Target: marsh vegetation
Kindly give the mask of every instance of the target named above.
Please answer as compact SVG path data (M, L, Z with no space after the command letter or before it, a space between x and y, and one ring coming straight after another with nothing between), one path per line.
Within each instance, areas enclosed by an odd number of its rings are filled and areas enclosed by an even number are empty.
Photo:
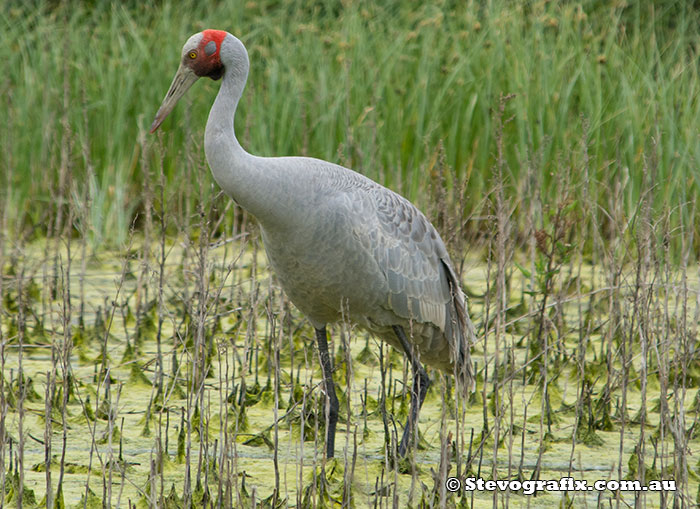
M0 506L17 507L691 507L698 503L700 391L698 224L699 95L698 66L699 15L683 3L438 2L412 9L402 2L299 2L285 0L239 3L160 2L155 6L94 2L74 5L9 3L0 15L1 35L9 62L3 82L0 174ZM427 213L446 241L463 282L480 341L474 348L478 389L466 402L455 396L453 382L436 372L421 415L419 445L403 460L396 456L396 438L406 417L411 371L403 356L347 323L334 325L332 350L341 402L335 460L323 458L323 400L313 329L287 300L269 271L255 222L218 191L204 160L201 134L217 84L203 83L156 137L145 135L187 35L212 26L237 34L251 51L251 76L236 121L243 146L257 155L306 154L352 167L408 197ZM484 492L450 493L443 484L448 476L500 479L675 480L676 492Z

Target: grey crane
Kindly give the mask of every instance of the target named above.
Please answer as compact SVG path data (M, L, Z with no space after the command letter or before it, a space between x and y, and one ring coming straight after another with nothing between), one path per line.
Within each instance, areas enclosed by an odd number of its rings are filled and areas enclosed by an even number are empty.
M455 375L458 388L465 393L473 389L474 381L469 348L475 340L474 329L467 312L464 296L442 239L426 217L408 200L360 174L339 165L309 157L259 157L248 153L239 144L234 131L234 115L247 80L249 65L247 51L239 39L224 30L206 30L190 37L182 49L180 66L151 126L151 133L157 129L178 101L199 77L223 79L206 124L204 143L207 160L216 181L233 200L258 220L268 260L288 297L314 326L325 388L326 456L334 457L334 439L339 407L332 376L331 360L328 351L326 326L344 316L406 354L412 366L413 382L409 414L399 447L399 455L405 454L430 382L421 361Z

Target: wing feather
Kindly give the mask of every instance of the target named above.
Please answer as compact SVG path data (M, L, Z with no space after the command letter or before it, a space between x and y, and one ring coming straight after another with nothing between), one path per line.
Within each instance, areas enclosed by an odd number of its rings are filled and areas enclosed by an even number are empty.
M465 298L459 284L444 243L433 226L415 206L399 195L379 187L372 195L376 204L376 227L378 231L378 240L372 246L375 259L387 277L390 294L389 305L396 314L404 318L434 325L442 331L449 344L451 363L458 383L465 393L474 389L474 379L469 347L476 341L474 329L467 312Z
M377 240L371 247L374 258L386 276L390 293L388 305L401 317L424 323L431 323L444 332L446 327L446 316L445 307L451 301L450 290L446 277L443 273L441 260L448 257L443 244L434 228L417 208L400 196L383 188L378 188L371 194L376 208L376 215L369 225L377 230Z
M465 393L474 389L474 380L469 348L476 340L473 326L468 315L464 296L443 241L431 223L414 205L401 196L363 177L353 177L351 182L346 181L347 205L353 210L355 219L354 233L384 275L386 295L385 307L403 320L431 324L441 331L449 345L450 359L458 384Z

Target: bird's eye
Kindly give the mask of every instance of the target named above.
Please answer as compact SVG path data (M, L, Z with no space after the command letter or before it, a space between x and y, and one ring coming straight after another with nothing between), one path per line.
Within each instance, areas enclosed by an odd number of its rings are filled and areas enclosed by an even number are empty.
M190 59L195 59L197 56L197 52L195 51L190 51L188 55Z

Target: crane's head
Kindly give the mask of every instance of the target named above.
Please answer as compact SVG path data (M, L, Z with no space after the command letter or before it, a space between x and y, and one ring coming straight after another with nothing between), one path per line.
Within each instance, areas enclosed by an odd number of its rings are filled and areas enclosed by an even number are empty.
M232 37L227 32L219 30L206 30L190 37L183 47L180 66L150 128L151 133L155 132L167 116L174 108L177 102L181 98L197 79L205 76L218 81L223 75L224 71L220 53L222 44L227 36Z

